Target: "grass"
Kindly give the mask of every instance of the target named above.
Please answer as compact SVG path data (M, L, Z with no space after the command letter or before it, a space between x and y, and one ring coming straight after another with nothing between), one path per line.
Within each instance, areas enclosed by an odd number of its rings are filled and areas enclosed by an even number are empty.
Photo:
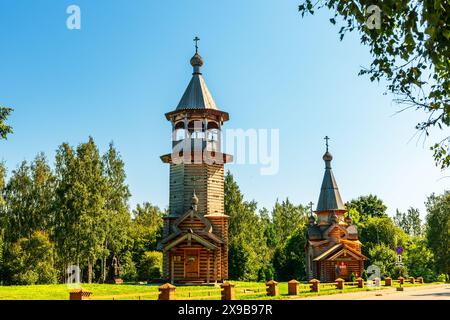
M158 285L150 285L128 284L117 285L105 284L82 284L82 288L92 291L92 300L112 300L114 295L114 300L155 300L158 296ZM68 300L70 289L64 284L56 285L7 286L0 286L0 300ZM288 296L288 285L285 281L278 284L280 295L276 297L270 297L266 296L265 283L233 281L236 289L236 296L238 300L261 300L284 299L292 298L292 296ZM195 300L220 300L220 289L217 287L199 286L177 286L176 295L178 299ZM309 285L300 284L300 291L298 297L302 297L363 291L381 290L391 288L382 286L376 289L347 287L343 290L339 290L332 288L318 292L309 292ZM403 287L420 286L420 284L415 284L405 283ZM398 287L397 283L392 287Z

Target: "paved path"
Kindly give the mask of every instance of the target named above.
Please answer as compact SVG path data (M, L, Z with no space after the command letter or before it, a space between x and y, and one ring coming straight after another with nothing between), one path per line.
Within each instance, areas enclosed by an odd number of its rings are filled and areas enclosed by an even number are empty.
M398 292L395 288L391 288L382 290L360 292L329 295L317 296L302 298L300 299L315 300L450 300L450 284L443 284L441 285L428 285L417 287L405 287L403 292Z

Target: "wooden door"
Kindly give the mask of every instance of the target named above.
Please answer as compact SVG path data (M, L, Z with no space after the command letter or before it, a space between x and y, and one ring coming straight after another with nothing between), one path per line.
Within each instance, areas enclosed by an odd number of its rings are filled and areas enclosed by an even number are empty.
M188 278L198 278L199 276L199 250L193 249L186 249L185 252L185 277Z

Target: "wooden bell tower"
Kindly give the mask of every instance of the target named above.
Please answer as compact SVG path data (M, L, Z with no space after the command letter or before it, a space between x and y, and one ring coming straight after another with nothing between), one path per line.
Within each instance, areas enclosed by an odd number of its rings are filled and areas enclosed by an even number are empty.
M221 129L224 122L229 120L229 114L219 110L214 101L202 76L201 68L204 62L198 51L197 43L199 39L195 38L197 51L190 61L193 68L192 78L176 109L165 116L172 123L172 153L161 156L162 161L170 165L170 186L169 215L164 218L164 230L162 243L163 253L163 277L173 283L208 283L228 279L228 217L224 211L224 164L231 161L232 157L221 152Z

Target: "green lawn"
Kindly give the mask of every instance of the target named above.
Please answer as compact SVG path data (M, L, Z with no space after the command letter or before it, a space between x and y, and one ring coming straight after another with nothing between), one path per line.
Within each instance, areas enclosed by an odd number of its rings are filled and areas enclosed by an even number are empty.
M93 293L91 299L112 300L114 295L114 300L153 300L157 299L158 285L149 285L127 284L118 285L102 284L83 284L81 288L89 290ZM0 286L0 300L69 300L69 289L65 284L59 285L43 285L21 286ZM265 299L287 299L291 297L287 295L288 290L288 286L286 282L279 283L280 296L274 297L267 297L265 293L265 284L254 282L243 282L235 281L237 299L241 300L248 299L258 300ZM209 286L177 286L176 295L178 299L207 300L216 300L220 299L220 288ZM355 288L346 288L343 290L338 290L331 287L318 293L309 292L309 287L304 284L300 284L300 291L299 296L305 296L331 294L336 294L345 292L368 291L373 289L365 288L361 289ZM419 286L420 284L413 285L406 282L405 287L412 286ZM382 290L388 288L384 286L376 290Z

